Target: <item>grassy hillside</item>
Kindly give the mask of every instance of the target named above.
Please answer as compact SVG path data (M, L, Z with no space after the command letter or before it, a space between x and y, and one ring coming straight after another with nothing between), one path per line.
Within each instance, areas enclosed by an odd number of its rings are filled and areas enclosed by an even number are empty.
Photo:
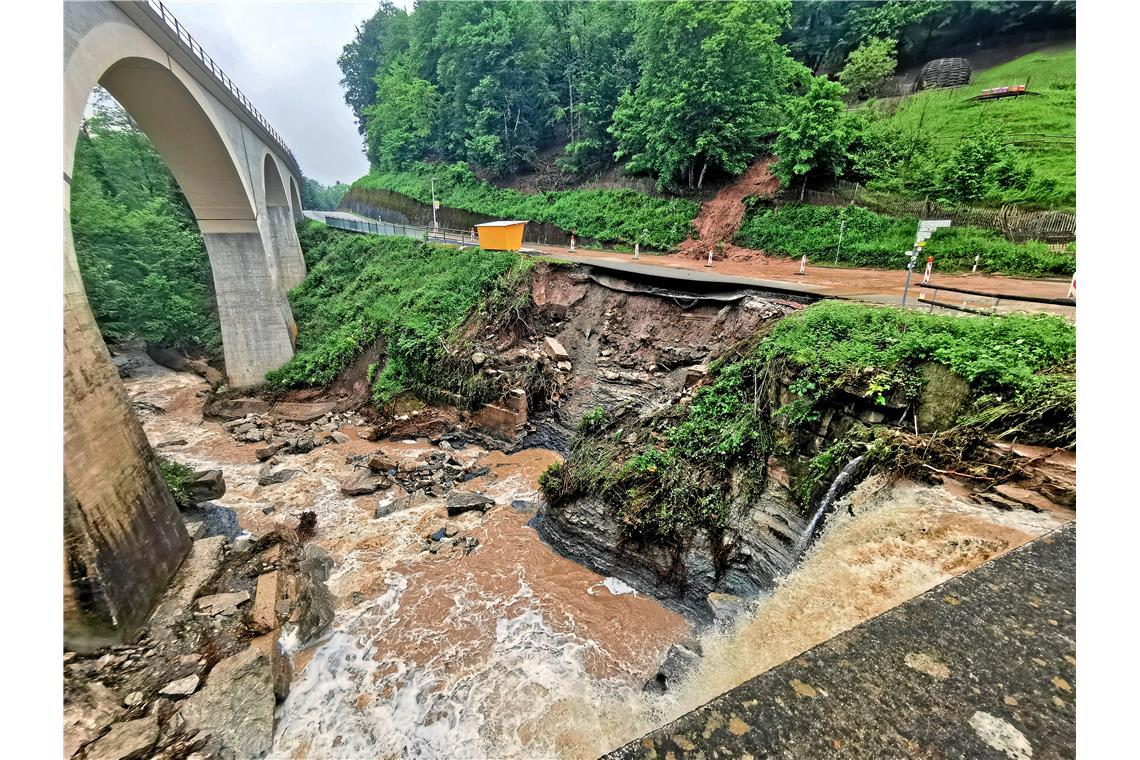
M607 243L633 244L642 236L641 242L659 249L672 249L689 235L692 221L699 209L698 203L682 199L661 198L630 190L576 190L530 193L498 188L476 178L464 163L448 165L417 164L407 170L370 174L357 180L352 187L388 190L406 195L424 203L431 203L431 178L436 177L436 197L443 206L495 217L550 223L562 229L576 231L578 235Z
M919 219L887 216L856 206L848 208L791 204L776 209L753 203L735 239L737 244L773 255L798 258L806 253L813 264L833 263L838 243L841 217L845 222L839 264L897 269L906 264L905 252L913 246ZM1075 257L1072 253L1051 252L1045 243L1034 241L1013 244L995 231L969 227L952 227L938 230L928 243L925 252L934 256L939 272L967 271L973 266L975 253L980 255L978 271L1028 276L1069 275L1075 270Z
M381 337L386 340L387 362L374 379L374 394L383 401L428 374L446 339L503 276L523 263L515 253L427 244L405 238L362 235L334 230L309 220L302 228L301 239L310 268L307 278L288 295L299 331L294 359L268 375L269 382L278 388L330 384L365 348Z
M1050 207L1075 204L1075 130L1076 93L1075 48L1035 52L980 73L969 86L952 90L931 90L903 99L888 121L908 134L919 134L930 140L935 151L943 155L949 154L961 139L987 128L997 127L1003 131L1006 142L1020 152L1037 174L1056 183L1049 197L1035 198L1009 197L1009 201L1037 201ZM1028 83L1029 91L1041 94L974 103L968 99L988 88Z

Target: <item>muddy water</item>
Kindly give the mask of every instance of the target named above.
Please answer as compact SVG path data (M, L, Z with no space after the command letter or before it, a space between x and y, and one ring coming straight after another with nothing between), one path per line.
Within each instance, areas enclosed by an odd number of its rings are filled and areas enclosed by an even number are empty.
M799 568L730 630L703 634L703 663L674 691L662 697L640 692L670 643L690 634L686 622L618 582L597 575L549 551L510 501L536 498L538 473L558 455L537 449L510 456L471 447L453 453L460 459L488 465L492 473L469 484L503 504L485 515L470 513L450 521L459 532L479 539L476 551L427 553L423 536L448 523L442 504L435 502L375 520L376 496L349 498L339 494L338 481L346 472L345 455L375 450L379 445L360 440L321 447L306 455L286 457L285 465L305 471L284 484L258 488L254 444L237 444L216 423L201 421L201 379L156 367L142 356L145 366L126 382L130 396L163 406L167 414L143 418L152 443L184 439L187 444L163 449L168 456L197 467L218 466L225 471L229 491L219 503L234 508L243 528L255 533L295 525L300 510L313 509L319 516L317 540L338 562L329 583L339 605L332 631L309 650L293 652L296 673L290 695L279 709L274 758L436 757L594 757L664 723L753 676L942 582L1057 526L1069 517L1059 513L1004 512L974 504L952 488L869 480L837 508ZM397 459L414 459L434 448L424 441L382 444Z

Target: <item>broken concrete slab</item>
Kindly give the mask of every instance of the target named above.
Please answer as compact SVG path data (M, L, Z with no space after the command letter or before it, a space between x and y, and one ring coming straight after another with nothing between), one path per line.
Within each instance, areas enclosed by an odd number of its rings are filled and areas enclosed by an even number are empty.
M254 398L235 398L233 399L217 399L208 404L204 409L204 416L232 420L239 419L251 415L258 415L267 413L272 406L269 402Z

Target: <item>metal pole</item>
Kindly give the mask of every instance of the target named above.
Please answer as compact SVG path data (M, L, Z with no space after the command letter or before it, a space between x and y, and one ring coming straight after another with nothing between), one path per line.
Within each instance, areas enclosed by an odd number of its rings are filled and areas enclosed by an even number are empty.
M907 266L907 273L901 305L905 308L907 300L909 288L909 284L915 261L918 254L917 249L910 252L910 260Z
M432 206L433 216L433 227L438 228L438 223L436 213L436 209L437 205L435 193L435 181L434 176L431 180Z
M839 233L839 240L837 246L834 264L838 265L839 258L843 237L844 230L845 226L845 219L841 218L841 223Z

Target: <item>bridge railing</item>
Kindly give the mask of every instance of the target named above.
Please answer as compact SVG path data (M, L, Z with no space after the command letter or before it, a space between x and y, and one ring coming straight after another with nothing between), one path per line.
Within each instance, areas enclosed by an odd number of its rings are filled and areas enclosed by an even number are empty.
M427 239L431 242L455 245L478 245L478 239L468 231L456 230L444 228L428 228L378 221L347 218L324 215L324 223L331 227L368 234L406 237L421 240Z
M179 40L211 73L217 82L225 88L231 95L276 143L276 147L283 153L299 177L301 173L298 161L281 136L231 79L160 0L146 0L145 4Z

